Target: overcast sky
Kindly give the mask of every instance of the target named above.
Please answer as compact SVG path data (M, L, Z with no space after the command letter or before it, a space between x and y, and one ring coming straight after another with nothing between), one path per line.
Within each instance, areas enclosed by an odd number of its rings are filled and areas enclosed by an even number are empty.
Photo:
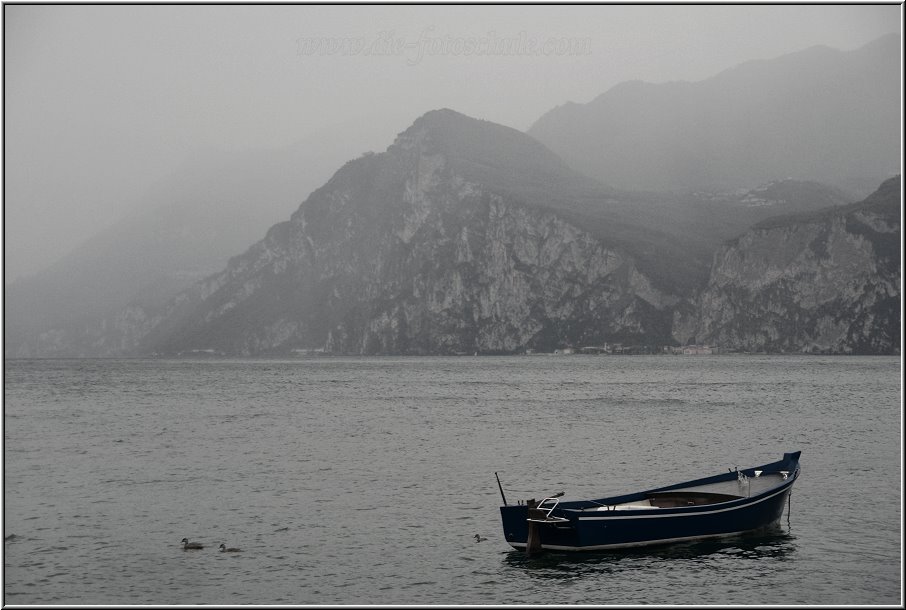
M40 270L138 205L145 188L176 170L186 159L212 151L285 146L318 132L350 140L350 159L367 149L384 150L394 136L427 110L445 107L524 130L545 112L567 101L587 102L623 80L700 80L747 60L772 58L819 44L850 51L890 32L900 32L901 6L415 6L40 6L4 5L5 158L4 243L6 281Z

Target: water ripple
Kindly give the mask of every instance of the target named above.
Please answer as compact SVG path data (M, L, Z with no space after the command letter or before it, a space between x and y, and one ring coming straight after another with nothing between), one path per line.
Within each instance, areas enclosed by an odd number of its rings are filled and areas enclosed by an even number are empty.
M9 361L5 372L5 600L12 604L633 604L896 604L902 591L897 533L900 521L899 359L771 357L465 358L334 358L295 360L177 360ZM507 546L500 531L495 471L499 473L510 502L564 489L571 499L622 493L771 459L791 449L803 449L803 474L793 493L790 519L769 534L624 552L578 555L551 553L531 558ZM206 549L188 552L177 542L184 537L204 542ZM244 548L242 554L220 554L219 542ZM889 499L865 505L864 497ZM474 543L476 531L489 540Z

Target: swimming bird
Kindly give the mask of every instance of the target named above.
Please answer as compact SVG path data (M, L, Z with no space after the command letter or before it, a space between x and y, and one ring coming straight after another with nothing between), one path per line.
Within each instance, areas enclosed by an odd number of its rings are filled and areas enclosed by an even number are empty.
M193 542L189 542L187 538L183 538L181 541L183 544L183 550L196 549L202 549L204 548L201 543Z
M487 539L488 538L482 537L478 534L475 534L476 543L477 542L486 541Z
M220 552L241 552L241 549L232 547L228 548L224 545L226 544L221 544L219 548L220 548Z

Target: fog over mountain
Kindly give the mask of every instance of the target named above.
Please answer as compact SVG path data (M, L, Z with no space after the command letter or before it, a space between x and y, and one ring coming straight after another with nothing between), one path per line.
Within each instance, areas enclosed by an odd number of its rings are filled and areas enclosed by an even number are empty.
M901 43L899 35L889 35L850 52L817 46L773 59L746 62L702 81L652 84L640 81L620 83L586 104L567 103L544 115L527 131L562 156L567 163L606 183L626 189L678 190L751 188L768 181L787 178L825 182L866 196L881 181L899 171L902 126L900 101Z
M107 315L7 338L7 351L17 355L173 355L208 353L251 356L288 355L302 351L353 354L504 353L613 342L653 346L675 343L674 329L695 326L694 302L709 273L707 257L717 235L728 235L744 222L792 211L844 208L838 191L815 183L777 182L743 194L688 200L618 191L574 171L543 145L517 130L442 109L422 115L382 153L368 153L345 164L286 220L271 227L263 239L230 261L224 270L193 284L173 299L137 298ZM686 218L710 216L712 223L672 222L671 209L687 209Z
M514 94L527 84L514 73L502 80L468 69L453 89L445 76L467 67L451 54L432 56L424 45L409 72L420 83L442 79L445 87L413 91L405 79L388 81L380 70L361 77L319 113L268 116L263 86L217 98L180 127L193 146L166 161L163 123L150 113L147 122L163 131L154 145L110 149L106 136L90 137L79 121L105 113L85 102L68 109L82 148L44 112L58 100L39 95L32 114L22 93L42 77L16 69L10 79L10 132L4 249L21 262L25 243L44 258L91 223L89 199L102 207L115 191L134 183L120 203L131 210L50 266L29 275L20 270L40 268L39 257L6 276L4 345L8 356L89 356L180 352L210 344L227 354L285 353L294 349L325 349L345 353L436 353L546 349L575 342L621 340L654 343L674 342L672 324L688 327L694 299L711 281L713 256L725 243L777 214L806 213L854 202L899 168L901 160L891 135L900 133L899 102L899 35L891 35L847 52L816 46L772 59L750 61L694 81L651 84L632 80L611 88L587 105L567 104L543 115L529 133L452 109L412 112L412 107L446 108L466 90L470 107L491 99L487 85L509 85L510 99L492 98L496 115L522 117L526 126L551 105L551 87ZM189 104L185 93L207 78L195 68L173 74L173 103ZM225 105L245 107L243 121L229 125L235 146L214 146ZM294 100L304 105L326 86L350 82L328 71L318 73ZM13 19L12 57L23 58L23 37L35 23ZM81 162L109 149L129 152L100 171ZM569 65L593 73L601 66L577 55ZM141 106L107 106L118 122ZM565 83L594 87L596 81L558 73ZM138 180L127 165L145 158L147 170ZM210 309L211 289L232 314ZM523 57L521 65L550 70L539 58ZM244 73L262 66L247 57L239 62ZM298 240L321 246L314 251L298 250ZM488 65L504 66L505 56L484 58ZM195 133L194 120L207 124L205 137ZM301 55L307 67L324 54ZM57 15L44 9L11 15ZM169 163L171 171L146 184Z
M626 203L609 197L609 189L569 169L545 147L519 131L445 109L427 113L399 135L386 152L364 156L346 164L286 221L273 226L262 241L231 261L225 270L200 282L161 309L130 307L108 323L111 332L97 334L96 345L126 353L171 355L205 350L244 355L287 354L294 350L320 350L337 353L498 353L528 348L551 349L564 342L603 340L606 335L666 341L679 273L687 273L684 250L676 238L636 225L622 213ZM655 249L670 256L653 256Z
M61 261L34 275L13 281L6 289L7 345L27 343L35 334L61 332L63 328L84 326L131 303L159 305L201 278L222 269L230 257L247 248L271 226L293 212L308 193L325 181L337 167L358 151L350 138L334 138L328 131L279 149L204 155L186 162L178 171L152 185L132 214L95 236Z
M21 5L4 6L4 266L5 282L37 272L68 255L89 238L134 214L134 208L160 205L144 192L202 156L286 147L321 128L330 128L335 138L355 139L364 124L383 126L387 130L360 150L382 150L397 132L430 109L449 107L469 115L525 130L545 112L567 100L587 101L622 82L700 81L748 60L769 59L816 45L850 51L901 27L900 5L712 5L465 6Z

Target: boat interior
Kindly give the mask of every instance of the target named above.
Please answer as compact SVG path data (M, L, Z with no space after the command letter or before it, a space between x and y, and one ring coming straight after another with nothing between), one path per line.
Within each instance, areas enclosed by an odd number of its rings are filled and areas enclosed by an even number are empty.
M742 476L729 480L677 489L653 490L631 500L610 504L605 501L595 502L597 506L580 509L592 511L638 510L709 505L735 500L764 492L781 484L787 477L787 471L763 474L759 471L755 477Z

